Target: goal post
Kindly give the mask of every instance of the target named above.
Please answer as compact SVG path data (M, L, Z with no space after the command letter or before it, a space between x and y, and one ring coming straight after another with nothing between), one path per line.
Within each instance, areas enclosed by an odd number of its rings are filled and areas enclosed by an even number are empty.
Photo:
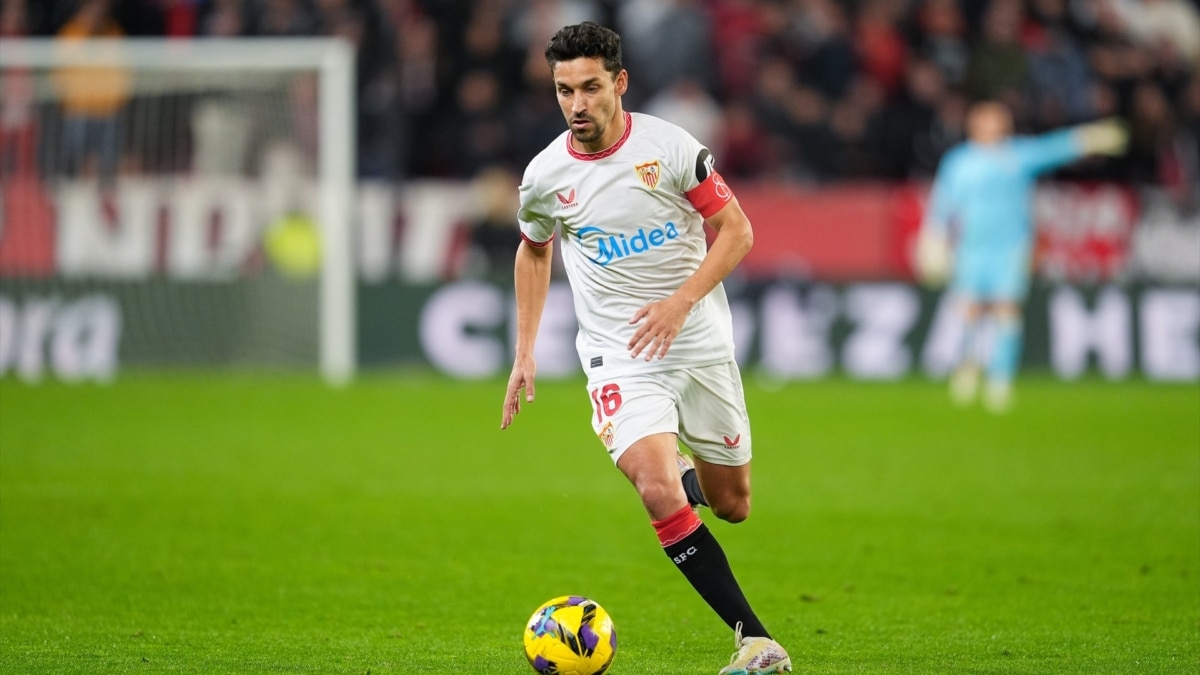
M205 220L202 215L188 212L188 198L177 195L214 194L275 204L274 219L299 208L315 230L320 272L309 283L315 307L315 359L324 378L333 385L348 382L356 372L356 278L353 261L355 168L355 55L349 44L338 39L316 38L174 40L146 38L65 41L38 39L0 39L0 105L13 107L12 91L29 93L28 112L33 118L32 167L23 167L16 140L0 146L0 176L6 183L6 204L0 203L0 300L5 289L19 288L24 273L18 233L35 231L30 209L19 204L48 202L53 265L60 265L70 242L73 195L99 194L91 201L116 199L124 228L134 221L168 220L140 225L141 236L155 241L140 247L144 275L123 267L113 274L102 260L100 273L86 266L67 273L57 268L41 276L66 277L66 286L143 279L148 286L188 266L178 262L213 253L187 251L186 223ZM135 145L140 156L114 172L103 155L105 132L80 126L79 137L101 149L86 158L95 177L80 176L80 168L57 158L76 141L69 126L48 141L73 104L63 85L67 80L83 97L82 107L104 99L105 91L120 90L127 103L119 141L124 151ZM208 234L190 236L201 247L220 248L238 237L260 246L247 246L205 281L235 284L261 275L263 251L267 226L263 204L252 203L241 209L253 213L245 219L225 214L214 219L250 223L238 229L227 222L195 226ZM271 186L280 182L266 176L270 159L245 157L247 147L265 148L264 137L278 137L297 145L309 140L312 161L289 189L295 203L283 204ZM0 374L23 358L17 352L53 349L20 344L31 329L20 321L20 308L0 311ZM222 123L222 104L238 108L266 107L254 128L241 123ZM142 193L171 191L170 206L140 209ZM169 320L175 301L163 298L153 310ZM33 197L16 189L23 178L33 182L39 196ZM213 133L199 134L207 114L217 122ZM303 236L280 250L305 251ZM170 360L143 359L148 365L174 365ZM305 120L311 123L314 139L306 138ZM284 282L274 281L260 285L283 289ZM204 365L224 365L216 355ZM224 170L207 170L206 166L225 163ZM269 306L271 290L257 304ZM42 280L43 295L55 291ZM87 256L87 244L74 243ZM283 309L281 316L300 313Z

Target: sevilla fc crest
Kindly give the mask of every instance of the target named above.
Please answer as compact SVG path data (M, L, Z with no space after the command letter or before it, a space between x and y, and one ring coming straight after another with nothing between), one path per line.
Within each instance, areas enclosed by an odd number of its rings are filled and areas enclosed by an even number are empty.
M659 179L660 168L659 161L655 160L644 164L636 165L635 169L639 178L645 185L651 189L655 189Z
M615 449L615 430L612 422L608 421L598 434L600 439L611 454Z

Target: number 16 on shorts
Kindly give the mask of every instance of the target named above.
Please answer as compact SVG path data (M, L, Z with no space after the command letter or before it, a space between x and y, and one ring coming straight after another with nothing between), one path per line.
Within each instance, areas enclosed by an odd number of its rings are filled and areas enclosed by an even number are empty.
M611 383L592 390L591 397L596 413L597 424L603 423L604 418L613 416L618 412L622 404L622 400L619 385Z
M615 450L615 429L611 420L604 422L605 418L610 418L618 412L622 405L622 400L619 385L612 383L593 389L590 393L595 411L596 419L595 425L599 438L611 455Z

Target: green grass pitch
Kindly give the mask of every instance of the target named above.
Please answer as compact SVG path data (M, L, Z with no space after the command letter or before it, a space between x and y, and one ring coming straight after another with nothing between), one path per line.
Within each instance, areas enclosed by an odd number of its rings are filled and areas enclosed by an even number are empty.
M613 674L715 674L733 652L733 636L692 592L663 554L633 492L611 465L588 423L589 403L582 382L543 382L511 430L498 431L504 382L456 383L428 375L372 375L340 392L305 377L132 374L107 387L0 382L0 672L14 673L526 673L520 633L532 609L557 594L588 594L613 614L620 641ZM754 516L736 527L703 515L726 549L749 598L803 673L1200 673L1200 387L1092 381L1069 384L1029 376L1018 383L1018 407L1005 418L951 407L939 383L858 384L836 379L766 390L747 380L756 451Z

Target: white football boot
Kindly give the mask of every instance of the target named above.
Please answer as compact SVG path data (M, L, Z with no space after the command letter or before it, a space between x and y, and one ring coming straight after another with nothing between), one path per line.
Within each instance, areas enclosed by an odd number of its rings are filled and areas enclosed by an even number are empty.
M743 637L741 633L742 625L739 621L735 630L735 640L738 650L731 658L730 664L719 671L719 675L748 675L762 673L792 672L792 664L786 651L774 640L764 637Z
M987 410L994 414L1000 415L1008 412L1012 406L1013 400L1012 387L1010 382L989 382L984 393L984 404Z
M949 390L951 399L958 407L966 407L972 404L976 398L980 383L981 375L979 368L971 364L965 364L955 370L950 379L950 385Z

